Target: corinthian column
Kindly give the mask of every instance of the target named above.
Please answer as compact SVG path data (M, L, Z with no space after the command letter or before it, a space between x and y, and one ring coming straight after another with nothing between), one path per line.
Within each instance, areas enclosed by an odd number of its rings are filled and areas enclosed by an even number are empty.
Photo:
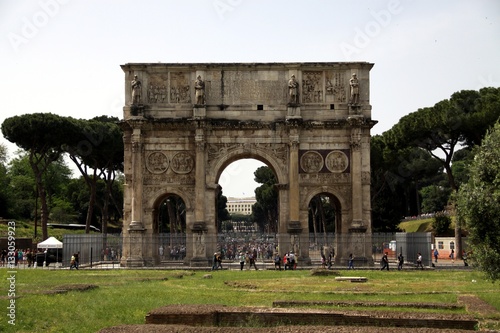
M299 211L300 204L299 199L300 199L299 192L299 167L298 163L299 159L299 138L297 126L290 129L290 140L289 147L290 145L289 166L289 219L290 217L289 225L289 229L295 229L300 228Z
M206 197L205 193L206 189L205 154L205 144L204 131L202 128L198 128L195 135L196 153L196 170L195 197L195 223L205 223L205 201Z
M363 203L362 180L362 164L361 141L361 130L362 118L355 116L351 116L348 120L351 125L351 138L350 142L351 150L351 164L352 198L352 219L351 228L363 228L363 208L362 203Z
M143 229L142 216L143 207L142 206L143 180L143 162L142 155L143 151L141 128L139 127L133 129L131 138L132 160L132 180L131 213L131 218L130 229Z

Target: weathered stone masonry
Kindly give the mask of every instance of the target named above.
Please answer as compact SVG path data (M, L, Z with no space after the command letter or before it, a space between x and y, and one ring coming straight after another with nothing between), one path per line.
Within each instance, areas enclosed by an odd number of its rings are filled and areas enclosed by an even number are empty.
M371 106L369 102L369 72L374 64L363 62L333 63L200 63L192 64L134 63L121 66L125 74L125 100L123 124L125 149L125 191L122 265L132 267L158 263L157 249L153 241L158 217L158 206L167 195L176 194L186 203L187 245L186 265L207 265L216 247L215 199L219 190L218 181L222 171L231 163L242 158L254 158L267 164L277 175L279 194L279 246L281 253L293 248L302 262L309 262L308 204L315 195L325 193L333 197L339 213L336 219L336 235L349 242L347 247L335 249L337 262L342 262L351 252L371 263L370 146L370 129L377 123L371 119Z

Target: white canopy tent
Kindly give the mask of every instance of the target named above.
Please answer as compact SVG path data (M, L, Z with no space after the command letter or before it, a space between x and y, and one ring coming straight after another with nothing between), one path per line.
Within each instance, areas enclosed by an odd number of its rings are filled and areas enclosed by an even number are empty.
M56 251L56 265L59 261L59 250L57 249L62 249L63 247L63 243L58 240L54 237L49 237L44 241L40 243L36 246L40 249L45 249L45 256L43 264L44 268L46 265L47 257L47 253L49 249L55 249Z
M40 243L38 243L37 247L42 249L46 249L63 248L63 243L58 240L54 237L49 237L44 241Z

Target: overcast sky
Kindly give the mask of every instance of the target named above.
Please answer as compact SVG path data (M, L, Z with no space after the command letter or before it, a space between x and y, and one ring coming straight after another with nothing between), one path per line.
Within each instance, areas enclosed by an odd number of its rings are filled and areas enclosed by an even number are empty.
M500 1L422 0L329 0L180 0L176 1L82 0L44 0L34 1L0 0L0 62L2 78L0 82L1 113L0 124L7 117L29 113L44 112L87 119L104 114L121 118L124 101L124 76L120 64L139 62L318 62L366 61L376 64L371 71L371 92L372 118L380 122L372 129L372 134L379 134L391 128L401 117L422 107L431 106L460 90L500 85ZM253 172L260 163L245 161L227 168L220 181L225 196L253 195ZM2 137L0 143L6 144L12 156L17 148Z

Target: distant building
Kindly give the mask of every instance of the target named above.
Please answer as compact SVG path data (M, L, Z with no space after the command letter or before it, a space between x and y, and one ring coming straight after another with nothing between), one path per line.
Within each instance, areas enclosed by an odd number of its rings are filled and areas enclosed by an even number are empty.
M252 207L256 202L256 201L255 197L239 198L229 197L227 201L226 206L227 209L230 214L235 214L250 215L252 212Z

